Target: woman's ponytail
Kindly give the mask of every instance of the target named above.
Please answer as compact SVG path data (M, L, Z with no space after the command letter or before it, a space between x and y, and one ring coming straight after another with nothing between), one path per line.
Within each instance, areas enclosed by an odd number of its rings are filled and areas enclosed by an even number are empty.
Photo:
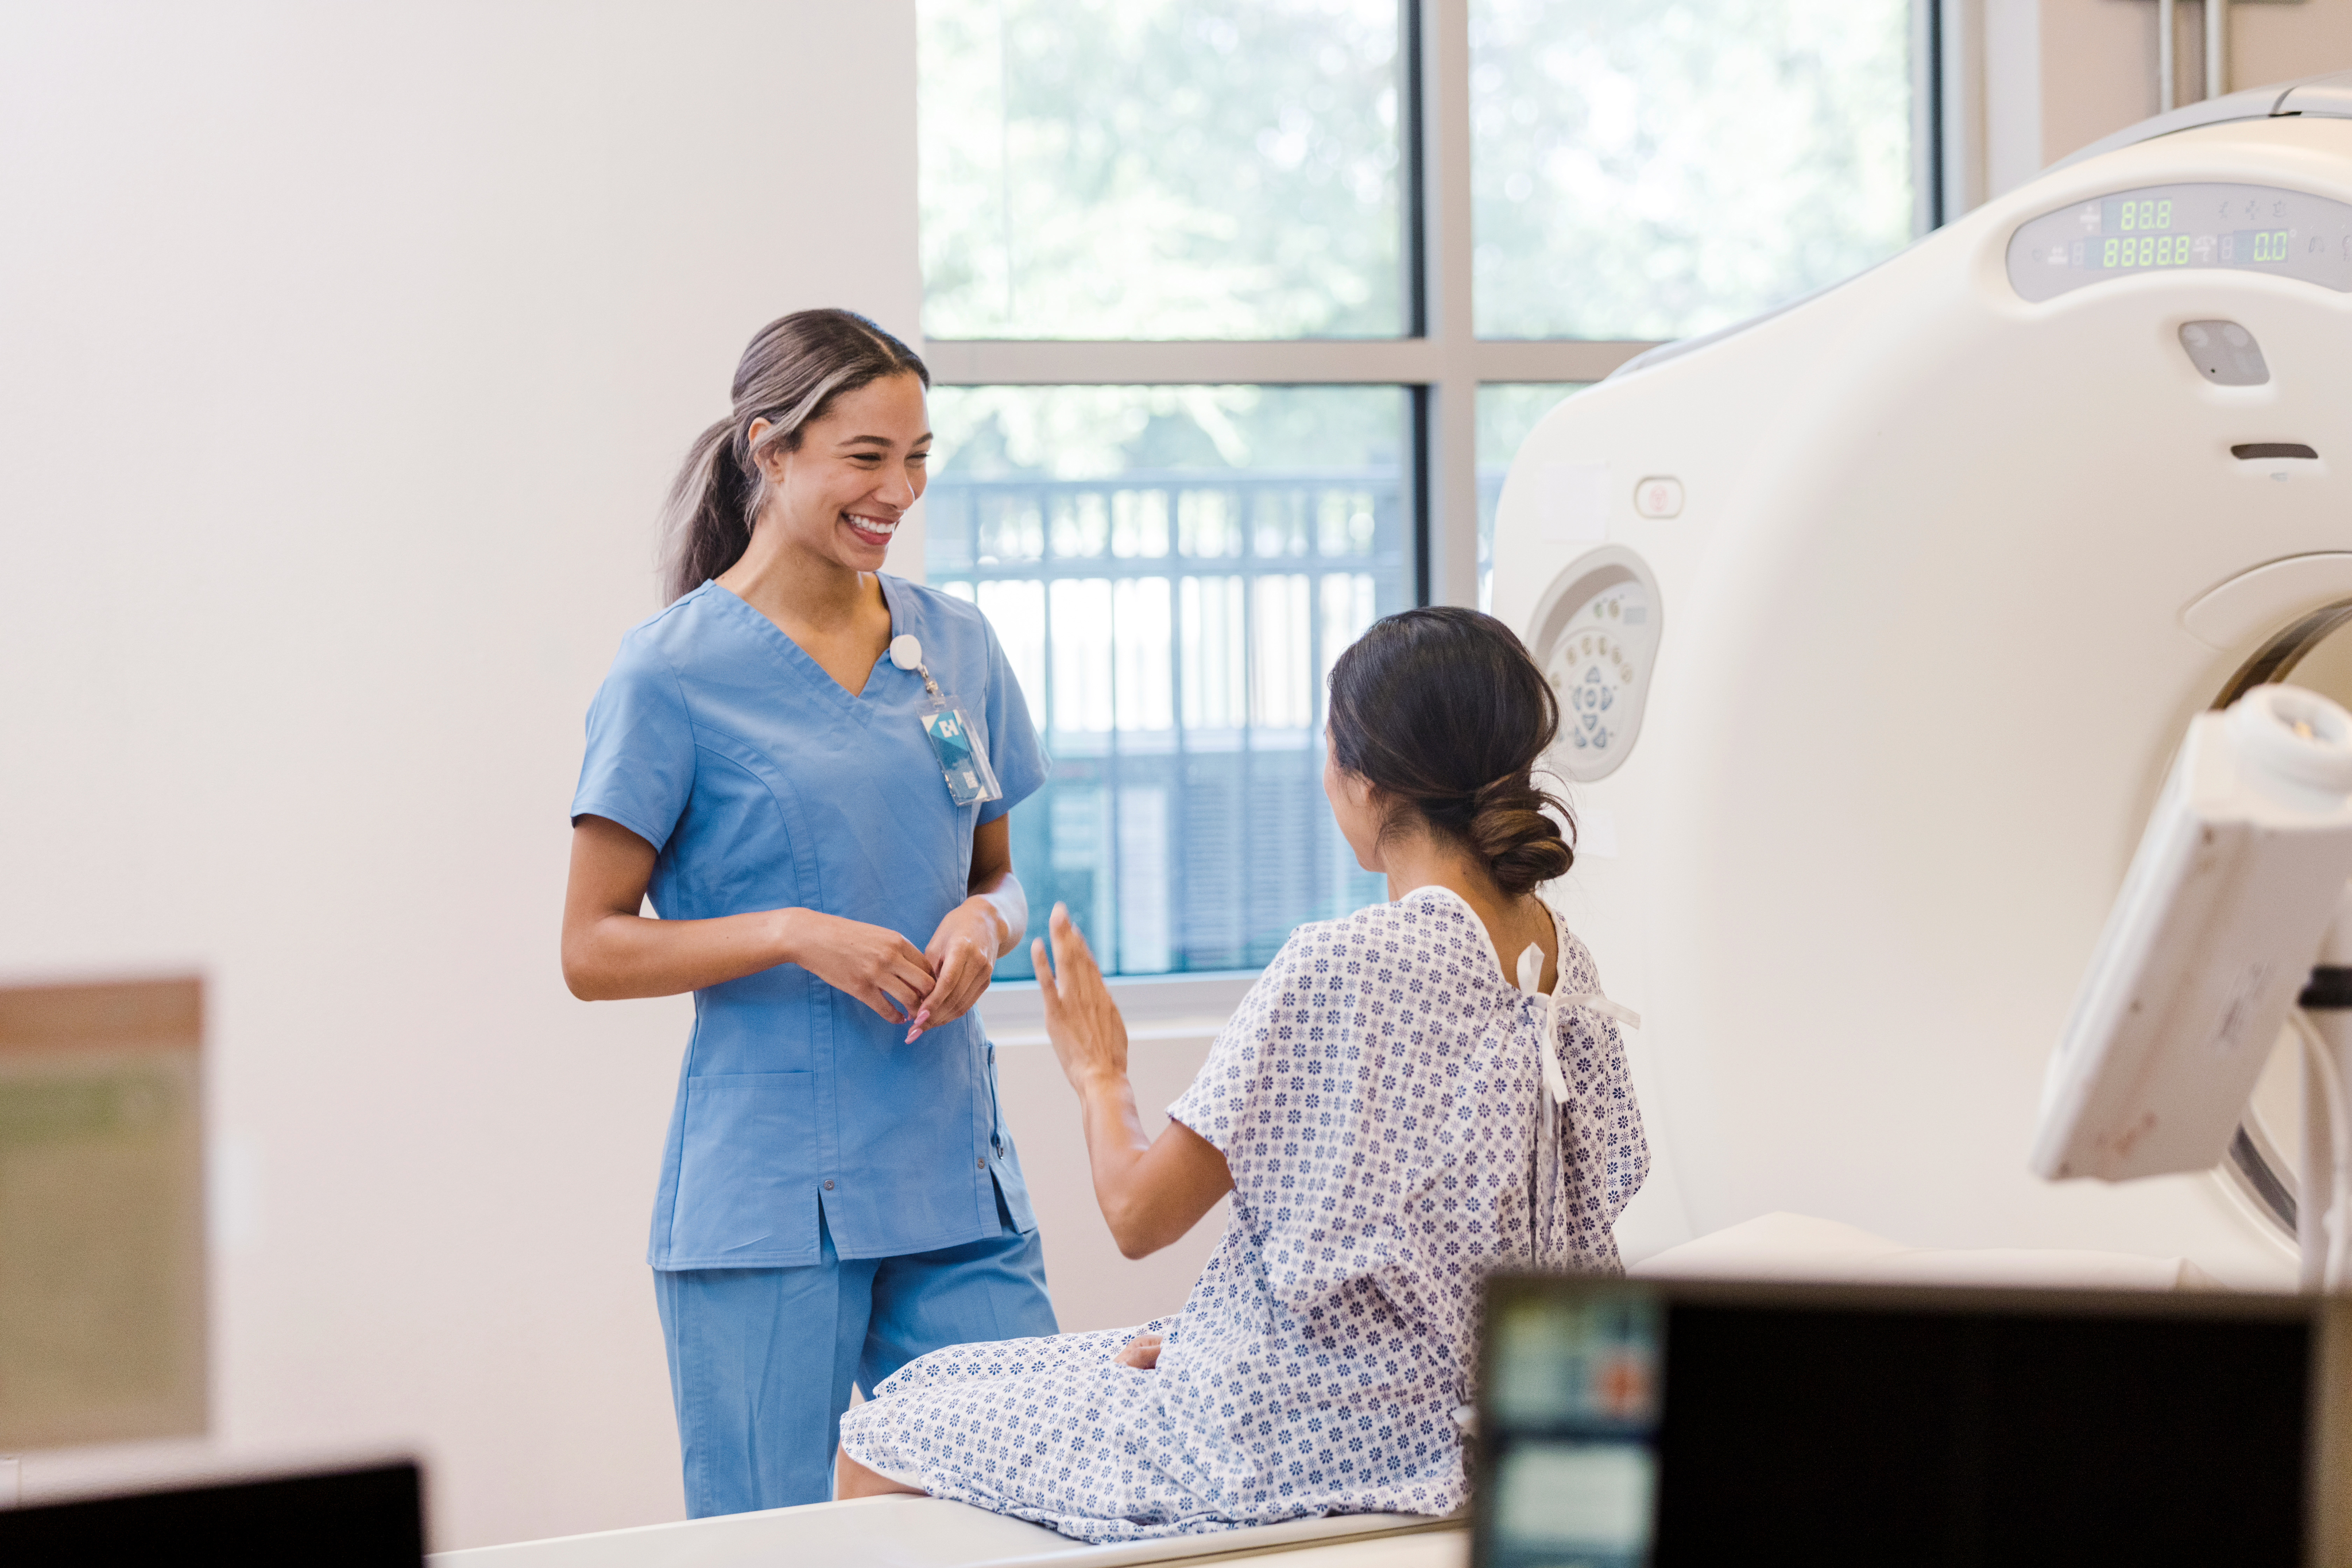
M665 501L660 520L665 559L669 564L666 599L674 600L731 567L748 547L750 531L748 502L751 487L735 454L736 432L732 417L716 422L696 440Z
M676 600L737 564L748 549L753 527L766 499L767 484L757 459L769 449L797 450L804 425L823 417L841 395L888 376L912 373L929 389L928 367L905 344L863 316L829 308L795 312L769 324L748 345L733 380L733 413L707 428L692 444L660 512L667 601ZM769 426L754 447L750 426L762 418Z

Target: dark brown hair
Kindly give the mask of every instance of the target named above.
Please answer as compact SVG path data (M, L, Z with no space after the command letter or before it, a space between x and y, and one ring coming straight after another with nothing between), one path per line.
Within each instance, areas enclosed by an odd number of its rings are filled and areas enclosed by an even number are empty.
M1460 607L1428 607L1394 613L1374 623L1334 664L1329 679L1330 744L1339 767L1368 780L1390 805L1384 833L1417 821L1482 858L1501 891L1517 896L1566 873L1573 862L1573 820L1562 800L1537 785L1531 772L1557 735L1559 711L1557 698L1517 636L1493 616Z
M841 395L889 376L912 373L929 389L929 370L914 351L866 318L835 308L793 312L763 327L741 356L732 384L733 411L698 436L667 497L662 517L667 599L675 600L736 564L748 547L752 524L766 498L767 484L757 460L768 449L797 450L804 425L823 417ZM771 424L755 448L748 434L752 422L764 417Z

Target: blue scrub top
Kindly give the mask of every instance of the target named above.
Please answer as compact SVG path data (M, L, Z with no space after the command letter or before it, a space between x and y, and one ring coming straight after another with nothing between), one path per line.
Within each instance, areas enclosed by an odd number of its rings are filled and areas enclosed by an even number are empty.
M572 814L606 817L645 838L658 852L648 892L660 917L688 920L798 905L894 929L920 949L967 893L974 831L1039 789L1047 766L1018 685L987 622L974 606L899 579L880 577L894 636L913 633L933 678L979 730L1004 792L996 802L955 806L920 724L925 691L919 675L878 659L861 695L852 696L782 631L731 591L709 581L630 631L588 715L585 760ZM1034 1224L1012 1140L996 1104L992 1053L976 1012L905 1043L906 1029L791 964L700 990L664 1157L648 1260L658 1270L793 1266L819 1261L819 1206L838 1256L852 1259L921 1252L999 1234L998 1190L1021 1229Z

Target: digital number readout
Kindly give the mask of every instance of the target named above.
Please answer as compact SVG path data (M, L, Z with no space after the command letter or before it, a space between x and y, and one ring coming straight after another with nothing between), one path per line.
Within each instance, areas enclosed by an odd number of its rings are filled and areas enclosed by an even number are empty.
M2186 266L2191 258L2191 236L2165 235L2105 238L2099 265L2105 267Z
M2112 237L2101 241L2096 265L2105 268L2189 266L2200 249L2215 253L2217 236L2183 234ZM2218 235L2218 252L2203 257L2227 264L2244 262L2280 264L2290 260L2290 230L2237 232Z
M2110 199L2103 203L2103 227L2109 232L2123 233L2169 231L2172 227L2173 201L2168 198L2131 200Z
M2284 263L2290 259L2290 230L2272 231L2236 231L2220 237L2221 262L2248 261L2258 263Z

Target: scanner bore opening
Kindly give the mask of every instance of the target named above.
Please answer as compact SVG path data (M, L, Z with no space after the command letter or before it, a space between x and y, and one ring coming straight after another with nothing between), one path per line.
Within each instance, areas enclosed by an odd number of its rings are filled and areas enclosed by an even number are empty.
M2257 1210L2292 1241L2296 1238L2300 1158L2300 1062L2291 1033L2274 1047L2233 1139L2222 1167ZM2272 637L2230 678L2211 706L2222 710L2256 685L2286 684L2315 690L2341 704L2352 706L2352 599L2313 610Z

